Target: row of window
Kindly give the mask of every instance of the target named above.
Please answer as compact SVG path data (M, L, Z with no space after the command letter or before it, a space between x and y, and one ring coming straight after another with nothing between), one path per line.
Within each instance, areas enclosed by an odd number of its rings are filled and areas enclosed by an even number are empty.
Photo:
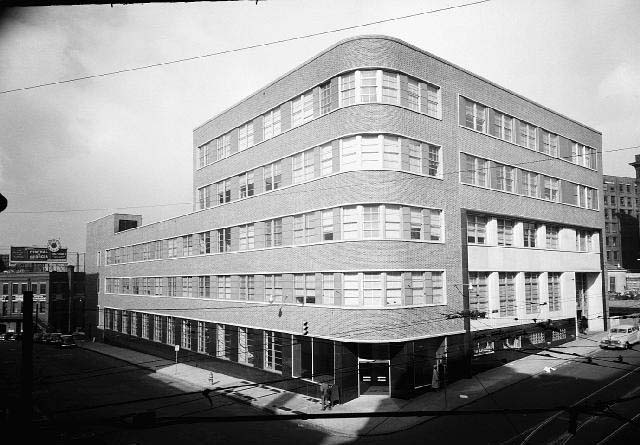
M467 242L473 244L553 249L554 250L573 250L581 252L600 252L598 231L584 230L562 227L552 224L543 224L535 222L523 221L500 217L486 215L470 214L467 218Z
M634 207L634 198L626 196L628 197L619 196L619 206L625 207ZM616 201L615 196L611 196L610 201L610 206L616 206L617 202ZM640 198L635 197L635 206L640 208ZM609 200L607 194L603 197L605 205L609 205Z
M461 182L470 185L474 185L555 202L573 205L584 208L598 210L598 193L597 189L507 165L502 164L489 160L473 156L465 153L461 153Z
M526 340L532 345L536 345L545 344L546 347L546 341L553 342L567 339L567 332L566 328L558 328L551 331L551 335L548 335L543 331L532 332L526 335ZM496 349L496 340L481 340L474 342L474 356L486 355L495 353ZM522 335L515 335L513 337L502 339L501 349L506 350L521 349L523 337Z
M22 295L24 292L29 290L29 283L17 283L15 282L11 283L4 282L2 285L2 296L12 295L16 296L18 295ZM39 283L31 283L31 290L34 295L47 295L47 282L41 282ZM11 289L11 293L9 292Z
M8 316L20 314L23 312L23 300L10 299L5 295L1 297L1 306L2 306L0 314L3 316ZM47 301L33 301L33 313L45 313L47 309Z
M366 306L370 307L445 304L444 271L424 271L422 272L363 272L286 274L264 275L220 275L163 277L105 278L105 293L204 298L261 302L271 302L305 304L318 304L334 306Z
M636 195L638 194L638 188L637 184L628 184L618 183L619 193L624 193ZM615 184L607 181L605 181L606 186L605 186L608 191L615 193L616 189Z
M597 169L597 154L596 149L569 140L519 119L474 101L461 97L460 115L460 123L466 127L533 150L555 157L559 157L575 164L592 169Z
M352 136L336 140L323 145L224 180L198 188L198 209L203 209L278 189L293 184L299 184L320 177L344 171L378 169L385 169L423 174L434 177L442 177L441 147L397 136L372 134Z
M260 142L274 137L291 128L296 127L338 108L356 104L371 103L385 103L397 105L437 118L441 117L441 95L439 87L396 72L372 69L349 72L328 81L298 96L290 101L291 105L290 114L287 107L281 105L227 133L203 145L198 148L198 169L236 153L235 140L237 136L237 151L242 151Z
M547 305L549 312L556 312L562 309L562 295L560 283L561 273L553 272L542 273L536 272L468 272L470 310L486 314L486 317L514 317L521 313L535 315L540 313L541 305ZM523 285L520 289L516 286L517 280L521 280ZM542 302L541 297L544 290L546 301Z
M344 240L389 239L440 242L444 240L444 221L442 210L384 204L386 205L356 205L315 211L302 214L226 228L224 228L107 250L106 261L107 265L138 261L179 257L233 251L245 251L263 248Z

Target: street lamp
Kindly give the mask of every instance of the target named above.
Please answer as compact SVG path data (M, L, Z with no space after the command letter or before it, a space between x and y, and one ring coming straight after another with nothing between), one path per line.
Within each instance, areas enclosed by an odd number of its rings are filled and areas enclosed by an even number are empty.
M68 326L67 333L71 335L71 305L73 290L73 279L74 265L67 265L68 285L69 290L68 295Z

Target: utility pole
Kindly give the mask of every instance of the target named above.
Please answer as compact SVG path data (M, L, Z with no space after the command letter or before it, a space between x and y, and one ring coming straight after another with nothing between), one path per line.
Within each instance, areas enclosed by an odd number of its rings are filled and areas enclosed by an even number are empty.
M72 335L71 326L71 309L72 305L73 287L73 279L74 265L67 265L68 285L68 291L69 289L68 296L68 326L67 333Z
M33 293L31 289L31 281L29 278L28 283L28 290L23 292L23 303L22 307L23 313L22 342L22 369L21 373L22 387L22 407L21 420L29 427L32 419L32 402L33 356L32 358L33 350Z

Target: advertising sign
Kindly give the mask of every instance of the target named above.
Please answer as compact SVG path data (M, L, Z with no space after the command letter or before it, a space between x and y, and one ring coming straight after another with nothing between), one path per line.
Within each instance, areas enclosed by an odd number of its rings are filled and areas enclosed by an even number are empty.
M54 252L47 248L31 247L16 247L12 246L10 252L10 263L36 263L59 262L67 262L67 249L59 249Z

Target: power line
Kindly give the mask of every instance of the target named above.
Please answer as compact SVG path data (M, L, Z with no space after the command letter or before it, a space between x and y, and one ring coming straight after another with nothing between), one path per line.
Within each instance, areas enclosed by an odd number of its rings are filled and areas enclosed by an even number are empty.
M22 91L43 87L74 82L94 78L105 77L123 73L143 70L147 69L217 56L227 54L263 47L299 40L350 30L417 17L423 15L432 14L490 2L492 0L481 0L459 5L429 10L411 14L355 25L344 27L298 36L262 43L255 44L243 47L215 52L163 62L160 62L147 65L113 71L99 74L95 74L59 81L45 83L8 90L0 91L0 94L5 94L13 92Z
M8 211L3 213L16 214L30 214L53 213L62 213L77 212L96 211L119 210L137 209L144 208L165 207L169 206L184 205L192 205L192 202L175 202L177 203L156 204L152 205L136 206L123 207L97 208L73 209L59 210L26 211Z

